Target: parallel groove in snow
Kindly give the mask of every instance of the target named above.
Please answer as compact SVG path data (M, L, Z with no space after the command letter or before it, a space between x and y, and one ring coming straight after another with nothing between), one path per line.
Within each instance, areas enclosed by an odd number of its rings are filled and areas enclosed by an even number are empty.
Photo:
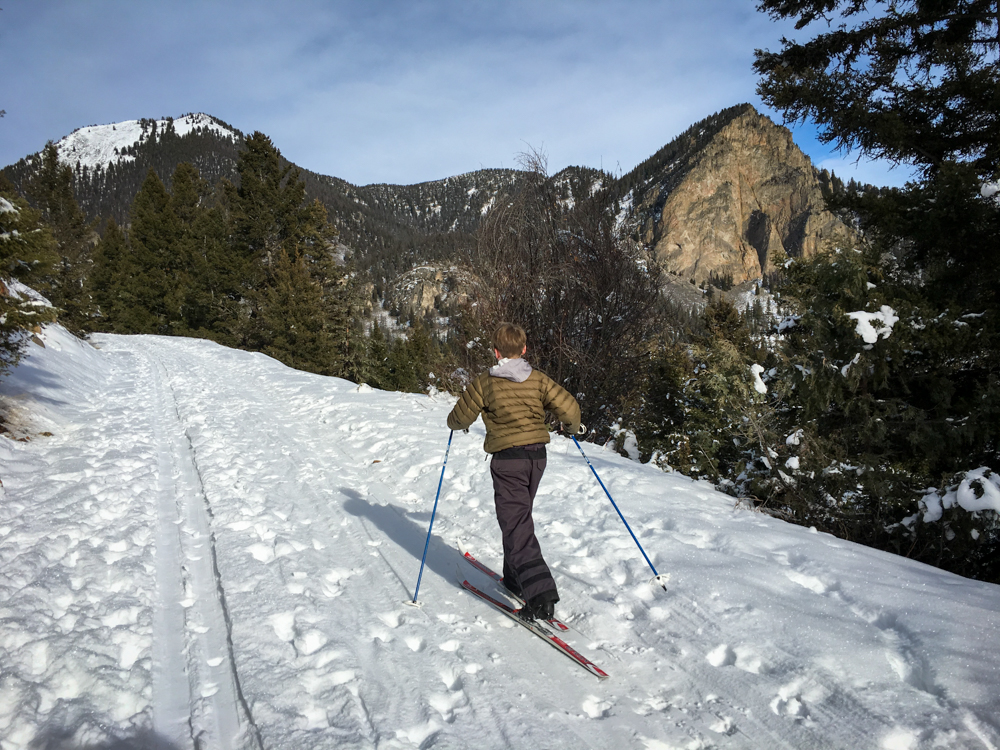
M165 366L153 349L145 352L153 388L152 406L158 443L168 454L160 464L169 466L170 476L160 478L166 496L174 498L176 509L177 549L166 549L166 558L157 565L172 565L183 559L178 572L185 598L179 602L186 626L183 632L187 639L184 675L188 684L188 724L192 746L231 750L252 744L261 749L260 738L242 694L231 649L230 626L221 579L217 572L210 514L190 439L183 428L171 386L167 383ZM178 687L170 682L180 676L176 666L161 665L161 673L169 674L162 687L172 699ZM169 660L178 660L176 653L163 655ZM171 627L176 616L164 624ZM171 602L160 602L168 608Z
M213 515L208 499L200 482L200 472L197 468L197 459L193 444L188 433L185 432L192 461L199 476L200 495L204 501L209 524L208 533L213 575L216 585L216 592L225 624L226 642L226 655L239 706L242 711L242 716L246 719L249 737L252 745L260 750L264 749L260 730L254 719L250 705L245 696L240 681L232 635L232 622L228 606L226 602L225 590L218 560L215 532L211 525Z
M157 598L153 614L152 673L153 703L153 728L159 735L181 747L194 748L194 731L191 725L191 691L188 683L186 659L178 658L186 649L185 610L177 605L184 593L181 564L180 524L182 520L174 478L174 457L164 430L162 383L155 365L147 359L147 390L151 384L152 395L148 402L154 404L153 436L157 449L157 532L155 545L155 565L157 585Z

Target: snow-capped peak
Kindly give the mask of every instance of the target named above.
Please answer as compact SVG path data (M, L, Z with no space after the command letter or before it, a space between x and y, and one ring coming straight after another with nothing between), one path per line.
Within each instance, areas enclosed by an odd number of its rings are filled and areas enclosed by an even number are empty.
M133 157L121 153L146 138L151 131L150 121L129 120L110 124L89 126L78 129L55 144L61 161L75 167L77 163L89 169L99 166L103 167L119 161L131 161ZM184 136L198 129L204 129L228 138L234 138L236 133L210 116L202 113L186 115L173 120L173 127L178 136ZM168 126L168 119L154 121L158 132L162 132Z

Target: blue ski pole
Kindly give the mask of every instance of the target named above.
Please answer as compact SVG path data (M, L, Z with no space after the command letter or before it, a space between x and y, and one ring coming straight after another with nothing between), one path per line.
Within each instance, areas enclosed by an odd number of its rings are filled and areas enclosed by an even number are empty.
M597 480L635 542L650 568L654 574L653 580L657 582L666 591L665 580L670 576L661 576L656 570L624 516L601 479L575 436L571 436Z
M443 464L433 508L426 540L415 589L412 601L405 603L415 606L419 606L417 598L425 562L430 542L432 529L442 485L453 435L453 431L450 431L449 437Z

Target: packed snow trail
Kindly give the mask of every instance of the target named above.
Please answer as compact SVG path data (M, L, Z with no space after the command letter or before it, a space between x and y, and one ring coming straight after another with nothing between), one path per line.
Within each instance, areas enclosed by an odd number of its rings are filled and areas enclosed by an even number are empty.
M223 583L218 573L210 511L190 441L181 421L171 388L164 385L166 371L154 352L147 355L149 366L144 379L151 393L144 398L153 416L154 441L158 447L157 591L159 595L153 615L153 727L160 735L185 744L188 739L197 747L211 747L223 750L249 745L261 747L259 735L240 690L233 656Z
M97 351L52 326L0 390L21 417L29 443L0 437L0 748L112 746L115 740L181 748L867 748L1000 748L1000 659L996 647L1000 589L740 509L705 485L642 466L591 445L586 451L659 571L672 574L666 592L648 585L649 569L572 442L556 437L536 503L536 526L562 595L557 614L572 628L572 643L613 676L601 682L460 588L455 579L459 539L495 568L501 555L481 423L454 438L420 594L422 610L404 605L412 595L448 434L444 421L453 398L389 393L291 370L266 357L185 338L94 336Z

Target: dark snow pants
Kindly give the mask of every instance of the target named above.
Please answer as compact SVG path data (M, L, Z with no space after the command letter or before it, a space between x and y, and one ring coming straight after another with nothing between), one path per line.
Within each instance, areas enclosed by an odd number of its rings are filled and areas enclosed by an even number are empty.
M532 600L544 592L551 592L545 596L557 602L556 584L542 556L540 546L535 534L532 515L533 501L546 464L544 445L526 446L494 454L491 464L497 518L501 529L504 554L503 577L511 589L527 600ZM540 455L538 459L516 457L533 453Z

